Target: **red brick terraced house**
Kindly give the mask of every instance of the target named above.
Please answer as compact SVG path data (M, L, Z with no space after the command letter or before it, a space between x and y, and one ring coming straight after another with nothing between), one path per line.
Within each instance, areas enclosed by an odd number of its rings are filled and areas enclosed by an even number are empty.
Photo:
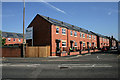
M116 40L112 35L111 37L107 37L109 38L110 48L113 47L118 47L118 40Z
M88 51L88 50L97 48L97 36L89 31L79 27L66 23L65 22L50 18L51 17L48 17L37 14L35 18L33 20L29 25L27 28L33 27L33 46L42 46L49 45L50 47L50 55L52 56L56 56L56 55L60 56L73 55L79 54L80 51L82 51L81 53L85 51L89 52ZM32 40L26 40L26 41L30 47L31 44L32 46Z
M110 47L110 39L106 36L96 33L95 33L91 31L89 32L91 32L97 36L97 45L98 49L102 49L104 47Z
M19 44L22 44L23 42L23 35L20 33L7 32L2 32L2 38L4 39L5 38L6 39L6 43L4 45Z

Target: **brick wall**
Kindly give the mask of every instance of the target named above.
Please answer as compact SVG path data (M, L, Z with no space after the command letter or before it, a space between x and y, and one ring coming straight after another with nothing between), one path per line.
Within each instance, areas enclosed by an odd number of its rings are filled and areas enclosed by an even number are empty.
M106 46L110 46L109 41L110 40L105 38L99 37L100 42L99 45L100 43L100 48L103 48L104 45L106 48Z
M62 45L62 41L66 41L66 47L68 51L71 46L70 43L71 40L75 42L73 42L73 47L76 47L74 46L76 41L77 45L77 48L80 49L80 41L85 42L85 48L87 48L87 42L91 43L91 48L93 45L92 46L93 41L95 45L94 47L97 47L97 36L93 35L95 36L95 40L94 37L93 39L91 34L91 38L92 39L87 38L87 34L85 32L84 35L85 33L85 38L81 37L80 36L80 32L72 30L66 29L66 35L63 35L62 32L62 27L57 26L53 25L51 27L51 47L52 51L50 52L54 53L51 55L55 55L56 49L56 39L60 39L61 41L60 42L60 46L63 50ZM59 29L59 33L57 35L56 32L56 27L60 28ZM74 36L74 33L77 32L77 36ZM70 31L72 31L72 37L70 32ZM82 50L83 48L83 43L82 45ZM82 32L81 32L82 34L84 33ZM63 54L61 55L66 55L64 54Z
M51 28L51 45L52 53L54 54L56 51L56 39L60 39L66 41L66 46L67 44L67 28L66 31L66 35L62 35L62 28L61 27L52 25ZM56 27L59 27L59 34L56 34ZM60 47L62 47L62 40L60 43Z
M33 42L34 46L40 46L43 45L41 46L46 45L50 45L51 43L50 42L51 38L50 40L51 36L51 25L47 20L43 19L40 15L36 15L36 16L33 20L28 27L29 29L29 27L33 27ZM31 40L27 40L27 44L28 42L31 43ZM31 45L30 43L29 45Z

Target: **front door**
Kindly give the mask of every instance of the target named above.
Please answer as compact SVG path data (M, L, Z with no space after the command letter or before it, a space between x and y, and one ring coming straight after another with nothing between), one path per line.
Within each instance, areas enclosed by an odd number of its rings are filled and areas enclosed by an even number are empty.
M73 43L71 41L70 45L72 49L73 47Z
M89 50L89 42L87 42L87 47Z
M56 52L59 53L60 53L60 43L58 42L56 42Z

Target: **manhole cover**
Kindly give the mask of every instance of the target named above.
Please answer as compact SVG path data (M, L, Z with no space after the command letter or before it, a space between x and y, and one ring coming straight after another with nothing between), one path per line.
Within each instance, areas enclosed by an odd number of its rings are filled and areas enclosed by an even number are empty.
M65 66L61 66L60 69L68 69L70 67Z

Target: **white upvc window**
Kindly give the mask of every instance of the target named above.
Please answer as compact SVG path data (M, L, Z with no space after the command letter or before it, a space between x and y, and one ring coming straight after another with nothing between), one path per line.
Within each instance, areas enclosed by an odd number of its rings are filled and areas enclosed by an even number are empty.
M66 29L62 29L62 34L66 34Z
M89 38L89 34L87 34L87 40Z
M62 41L62 47L66 47L66 41Z
M83 47L85 47L85 42L83 42Z
M59 29L60 28L56 27L56 34L59 34Z
M77 32L74 32L74 36L77 36Z
M91 47L91 43L89 43L90 48Z
M92 35L92 39L94 39L94 35Z
M17 40L20 42L21 42L21 39Z
M91 35L89 35L89 39L91 39Z
M103 40L104 42L104 37Z
M95 37L94 35L94 39L95 41Z
M96 46L95 42L94 44L94 48Z
M82 33L80 33L80 37L82 37Z
M74 46L77 47L77 43L76 41Z
M81 34L83 35L83 38L85 38L85 34Z
M72 36L72 31L70 31L70 35Z
M8 41L11 41L11 38L8 38Z
M106 38L105 41L106 43Z

